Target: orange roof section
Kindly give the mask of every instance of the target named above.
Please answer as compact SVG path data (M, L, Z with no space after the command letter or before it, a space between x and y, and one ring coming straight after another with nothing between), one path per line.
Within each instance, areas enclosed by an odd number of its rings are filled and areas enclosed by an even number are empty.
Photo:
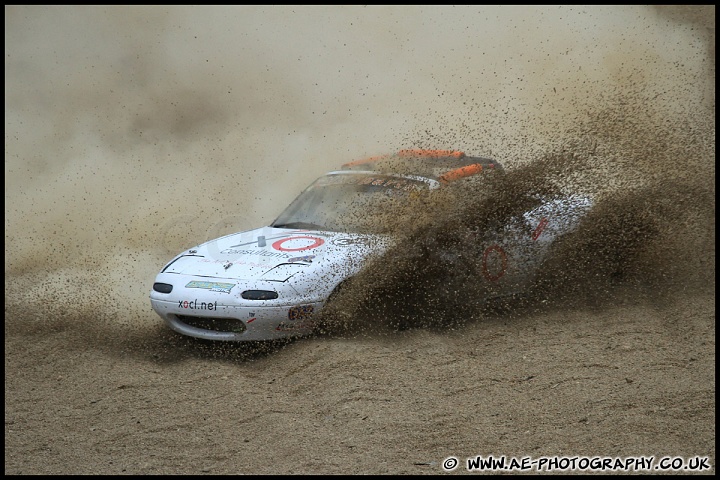
M402 149L396 155L403 158L410 158L414 157L421 158L442 158L453 157L457 159L461 159L465 157L465 152L454 150L407 149ZM467 165L447 172L437 178L443 183L446 183L477 174L483 170L483 164L476 163L476 164ZM379 155L346 163L342 165L344 169L372 163L390 158L392 155ZM491 168L495 166L491 164L487 166Z
M375 156L367 158L349 162L342 165L342 168L347 168L368 163L371 163L385 159L390 158L390 155L378 155L380 156Z
M483 166L480 164L471 164L445 173L438 178L441 182L445 183L453 181L479 173L483 170Z
M453 150L440 150L418 149L403 149L398 152L396 156L403 157L416 157L431 158L454 157L459 159L465 156L464 152ZM389 155L379 155L346 163L342 165L342 168L347 168L379 161L392 157Z

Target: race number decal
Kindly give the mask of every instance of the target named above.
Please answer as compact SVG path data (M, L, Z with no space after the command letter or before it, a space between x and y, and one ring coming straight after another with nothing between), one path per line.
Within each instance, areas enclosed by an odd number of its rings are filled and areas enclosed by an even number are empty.
M543 217L534 231L532 235L532 240L535 242L542 233L549 222L547 218Z
M324 244L326 242L321 238L310 236L295 236L284 238L273 243L272 246L275 250L290 252L307 250L316 248Z
M358 245L366 245L369 243L368 239L361 237L357 238L353 238L349 237L350 238L337 238L331 241L335 245L343 246Z
M507 266L507 254L499 245L493 245L484 250L482 265L483 274L485 278L491 281L495 281L501 278L505 274Z

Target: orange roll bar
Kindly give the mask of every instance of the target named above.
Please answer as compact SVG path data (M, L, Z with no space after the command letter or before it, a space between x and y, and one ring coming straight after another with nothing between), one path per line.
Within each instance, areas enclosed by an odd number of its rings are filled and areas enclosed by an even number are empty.
M439 177L439 180L444 183L457 180L461 178L467 177L481 172L484 167L480 164L472 164L447 172Z
M342 165L342 168L347 168L360 165L371 163L382 160L388 158L388 155L378 155L380 156L375 156L367 158L349 162Z

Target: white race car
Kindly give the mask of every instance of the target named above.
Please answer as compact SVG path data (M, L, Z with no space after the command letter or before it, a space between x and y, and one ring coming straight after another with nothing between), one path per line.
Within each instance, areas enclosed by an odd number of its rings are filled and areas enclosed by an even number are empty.
M391 207L449 183L478 176L502 174L503 167L491 159L467 156L463 152L443 150L403 150L396 154L352 162L319 178L303 191L270 226L228 235L202 244L181 253L164 266L155 279L150 296L152 307L174 331L187 336L220 341L262 341L310 334L315 327L318 314L336 289L359 272L371 257L386 251L393 241L387 219L380 221L376 217L394 211ZM554 238L574 228L582 215L591 206L588 198L562 197L546 200L503 228L503 236L479 250L481 272L497 297L513 292L528 278ZM422 175L411 174L415 165Z

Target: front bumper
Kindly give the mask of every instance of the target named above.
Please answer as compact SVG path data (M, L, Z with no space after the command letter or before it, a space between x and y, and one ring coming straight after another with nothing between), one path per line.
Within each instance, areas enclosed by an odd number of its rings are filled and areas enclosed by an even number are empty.
M245 307L218 305L212 313L205 311L181 311L177 301L167 301L151 298L152 307L171 329L181 334L202 339L224 341L251 341L268 340L305 335L312 333L314 322L311 315L298 317L294 312L300 307L306 312L310 310L315 311L320 307L320 303L297 306L271 307Z
M188 288L188 282L199 281L192 277L173 274L160 274L155 281L173 285L172 292L162 293L154 290L150 291L150 299L153 310L159 315L172 330L184 335L208 340L227 341L261 341L306 335L312 332L314 325L313 314L317 313L324 303L320 301L300 301L297 294L293 295L285 289L284 302L280 299L270 301L254 300L243 300L239 295L244 286L239 284L223 292L212 291L200 288Z

